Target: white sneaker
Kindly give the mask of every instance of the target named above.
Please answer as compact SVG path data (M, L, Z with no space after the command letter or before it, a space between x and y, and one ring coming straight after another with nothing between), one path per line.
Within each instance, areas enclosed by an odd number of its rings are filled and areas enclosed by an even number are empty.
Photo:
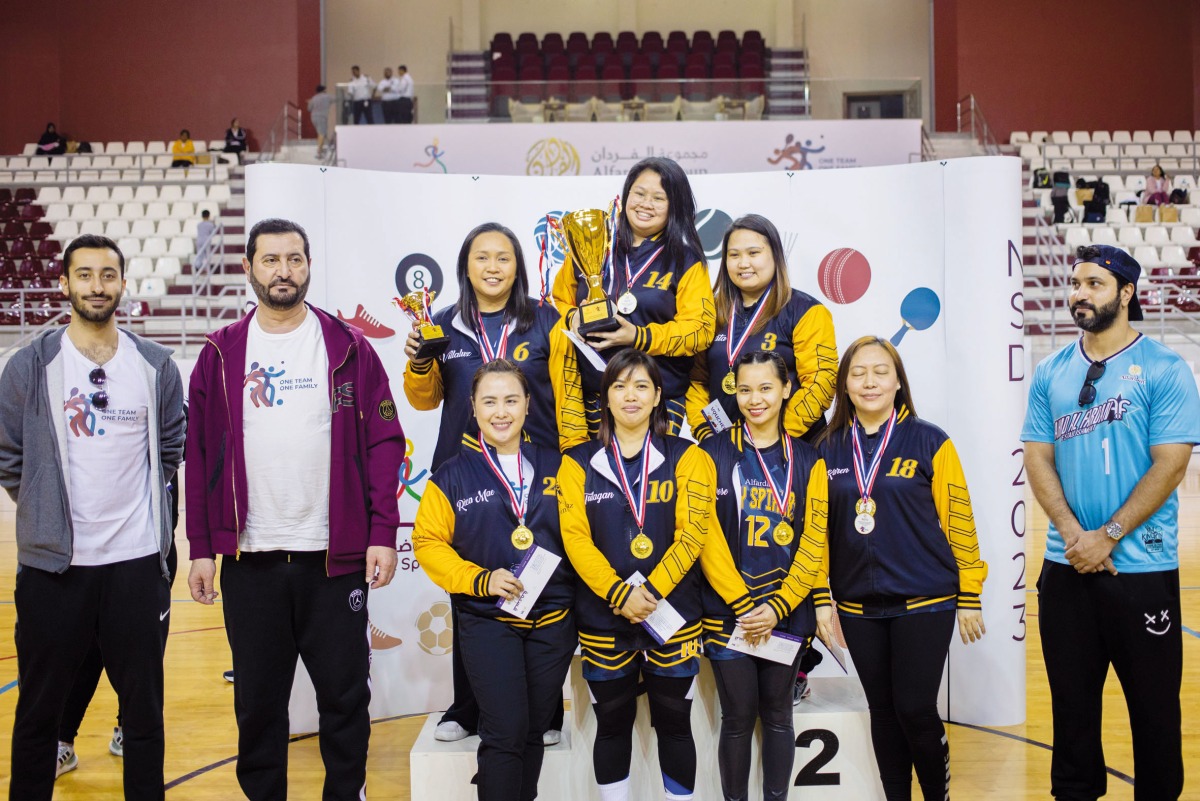
M78 765L78 759L73 744L62 742L58 743L57 757L56 778L66 773L77 769Z
M121 727L114 727L112 738L109 744L109 750L112 755L119 757L123 757L123 731Z
M444 742L453 742L466 738L469 734L466 729L457 722L453 721L445 721L437 724L434 735L436 740Z
M562 737L562 732L559 730L548 730L543 733L543 745L547 747L558 745L561 741Z

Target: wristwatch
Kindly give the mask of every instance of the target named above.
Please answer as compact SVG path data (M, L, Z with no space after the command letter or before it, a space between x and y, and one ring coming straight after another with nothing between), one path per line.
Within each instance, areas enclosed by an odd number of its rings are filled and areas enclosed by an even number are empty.
M1114 520L1109 520L1104 527L1107 536L1114 541L1119 541L1124 535L1123 526Z

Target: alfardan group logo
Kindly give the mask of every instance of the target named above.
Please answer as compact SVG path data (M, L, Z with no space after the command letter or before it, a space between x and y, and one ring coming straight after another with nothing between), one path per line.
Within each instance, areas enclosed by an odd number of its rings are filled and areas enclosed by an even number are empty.
M579 175L581 162L579 154L575 147L567 141L555 138L547 138L535 142L527 152L525 174L531 176L546 176Z

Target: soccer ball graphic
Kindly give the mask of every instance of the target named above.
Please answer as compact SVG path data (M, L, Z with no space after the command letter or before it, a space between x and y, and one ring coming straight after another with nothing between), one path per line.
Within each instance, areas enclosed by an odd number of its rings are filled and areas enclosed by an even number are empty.
M418 633L418 643L421 649L432 655L440 656L449 654L452 649L452 641L453 637L450 602L440 601L433 604L430 608L419 615L416 622Z

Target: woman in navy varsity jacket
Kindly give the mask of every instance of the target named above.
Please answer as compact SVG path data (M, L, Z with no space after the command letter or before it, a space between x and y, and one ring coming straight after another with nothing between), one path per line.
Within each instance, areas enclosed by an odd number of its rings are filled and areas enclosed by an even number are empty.
M605 276L605 289L618 309L619 330L589 335L588 343L605 362L622 349L632 347L653 357L663 377L663 402L671 434L679 433L685 418L685 400L693 357L708 348L714 334L714 305L707 264L695 226L696 202L686 174L677 162L667 158L651 157L636 163L624 181L609 274ZM586 298L588 288L569 258L556 275L552 295L568 327L578 333L579 317L577 307ZM589 433L595 434L601 417L599 384L602 370L596 370L584 355L579 356Z
M888 801L909 800L914 767L926 801L949 799L949 752L937 706L937 697L955 618L964 644L984 636L980 596L988 567L980 558L972 508L964 474L954 446L942 430L916 416L902 360L890 342L869 335L853 342L843 355L836 382L834 414L820 446L829 474L828 578L842 628L870 706L873 746ZM826 643L832 636L832 613L827 592L816 591L818 631Z
M756 608L739 619L710 587L705 587L705 655L710 659L721 703L722 719L718 756L723 795L726 801L746 801L755 723L761 717L763 724L762 753L764 799L787 799L795 751L792 704L792 689L798 666L816 626L810 593L822 570L826 541L827 478L825 464L813 447L785 430L783 417L792 387L788 377L788 365L778 353L754 350L742 354L735 363L736 397L743 422L706 440L703 447L716 464L716 527L711 537L724 537ZM787 645L796 650L789 661L782 662L729 647L731 635L766 648Z
M750 214L735 220L723 238L721 267L713 288L716 306L716 333L709 348L695 357L687 399L687 411L690 428L700 443L727 427L714 407L718 406L731 423L741 420L732 369L740 355L756 351L777 353L784 359L791 388L781 419L786 432L814 444L825 426L825 413L831 404L838 363L835 332L830 311L812 296L790 286L785 252L776 226L762 215Z
M543 756L543 736L561 702L561 689L577 642L571 608L574 597L574 576L564 555L559 528L556 481L560 458L556 450L521 442L529 401L528 381L513 363L499 358L480 367L472 383L471 400L481 437L466 439L458 455L444 463L429 480L416 517L413 540L416 557L433 581L451 594L456 609L463 663L479 707L478 792L481 801L503 800L524 801L535 798ZM501 609L498 603L518 600L526 590L519 573L549 565L558 559L541 594L525 609Z
M696 754L690 723L690 708L700 649L702 580L693 566L698 559L710 583L738 615L751 611L751 602L722 537L707 537L712 525L715 477L712 460L690 441L667 435L661 375L653 359L641 351L627 348L613 356L602 377L603 414L599 438L565 454L559 474L560 512L564 545L580 580L576 602L584 677L588 682L598 723L593 757L595 774L603 801L628 801L630 760L640 678L647 694L667 799L691 799L695 784ZM672 626L659 622L674 610Z

